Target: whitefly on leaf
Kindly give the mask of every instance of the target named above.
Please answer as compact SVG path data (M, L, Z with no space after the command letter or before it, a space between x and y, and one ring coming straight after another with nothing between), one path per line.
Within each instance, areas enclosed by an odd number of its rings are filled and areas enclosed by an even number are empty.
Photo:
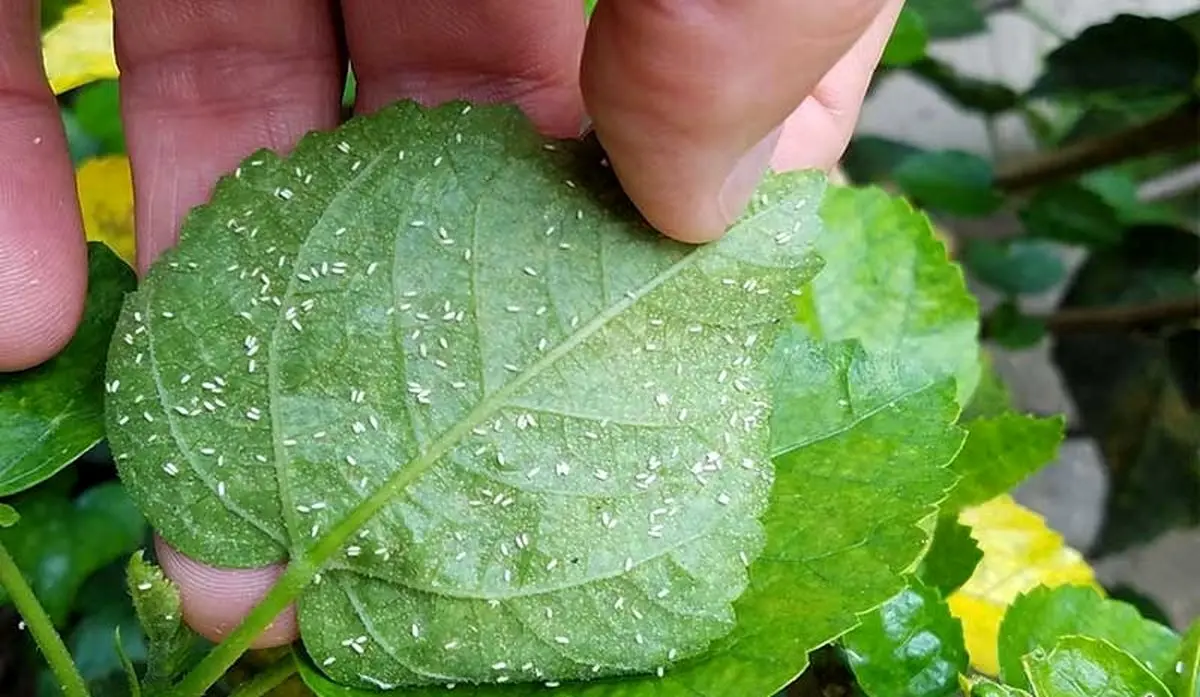
M759 521L770 491L768 355L777 330L791 315L792 292L818 268L810 246L822 183L811 175L772 176L743 219L719 243L689 247L652 232L624 197L594 142L546 142L514 108L451 104L429 110L407 101L302 141L287 159L259 151L219 183L210 203L189 215L179 246L164 256L126 305L114 338L107 419L122 478L166 541L190 556L223 567L250 567L302 556L355 506L390 480L396 496L341 547L298 601L302 639L317 664L335 681L365 687L450 683L550 682L662 671L702 651L736 624L732 603L747 585L746 567L764 545Z

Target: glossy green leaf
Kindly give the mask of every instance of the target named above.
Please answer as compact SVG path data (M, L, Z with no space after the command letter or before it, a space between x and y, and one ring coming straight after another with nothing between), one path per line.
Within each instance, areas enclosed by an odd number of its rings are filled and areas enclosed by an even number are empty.
M813 291L800 293L798 320L817 338L827 341L860 340L869 352L898 352L907 366L935 380L951 377L957 381L957 397L960 404L968 402L979 380L978 304L966 288L961 269L949 262L947 250L935 236L929 220L907 202L875 188L861 189L832 188L822 206L822 218L829 232L817 238L815 248L825 266L811 284Z
M997 417L1008 413L1012 407L1012 397L1000 374L995 369L991 355L985 352L981 357L982 370L977 388L965 408L959 422L964 423L983 417Z
M1165 686L1136 659L1107 641L1084 636L1066 636L1048 653L1033 654L1024 658L1024 667L1036 697L1172 697Z
M1042 241L1021 239L1001 241L982 239L970 239L963 249L963 262L975 277L992 287L1009 295L1032 294L1044 292L1053 288L1065 278L1066 270L1054 247Z
M1029 693L1019 688L1001 684L986 678L979 677L965 681L969 686L969 697L1034 697ZM968 689L964 685L964 690Z
M1110 100L1137 98L1165 94L1184 94L1190 92L1200 67L1200 47L1184 29L1174 22L1160 17L1121 14L1107 22L1089 27L1047 55L1044 71L1030 91L1032 95Z
M1173 697L1200 697L1200 619L1196 619L1184 635L1174 663L1162 674L1164 683L1171 689Z
M942 504L942 511L952 512L981 503L1013 489L1030 475L1055 459L1064 434L1065 421L1061 416L1041 417L1006 411L998 416L977 418L965 424L968 431L966 443L952 464L952 469L961 477L947 501Z
M931 547L923 557L917 574L924 583L937 589L944 597L960 587L968 580L983 557L983 553L972 536L970 528L960 523L953 514L939 516Z
M862 624L843 638L845 653L860 686L872 697L946 697L956 693L959 674L967 671L968 661L961 623L950 614L949 608L938 591L914 578L906 588L877 609L863 616Z
M8 505L0 503L0 528L7 528L13 526L20 520L20 516L15 509Z
M1003 196L994 187L994 173L992 164L980 156L962 151L943 150L920 153L904 160L893 173L896 182L904 192L920 206L950 214L964 216L982 216L994 212L1003 202Z
M986 19L974 0L907 0L904 6L922 17L931 37L938 39L960 38L980 33L986 29Z
M1120 240L1124 227L1117 210L1101 195L1076 183L1053 185L1038 189L1019 211L1019 216L1027 234L1033 237L1086 246L1100 246L1113 244Z
M9 501L20 514L20 521L11 528L0 528L0 541L10 552L50 616L57 624L66 619L73 606L76 594L90 575L114 560L130 553L144 542L146 529L143 519L120 485L112 482L89 488L73 500L67 497L66 487L54 482L14 497ZM8 602L6 595L0 589L0 603Z
M56 357L37 367L23 372L0 374L0 453L0 496L6 496L29 488L52 476L104 438L103 406L105 353L124 294L133 288L133 272L107 248L97 244L89 244L89 285L83 320L74 337Z
M1001 676L1007 683L1029 688L1022 669L1022 659L1035 650L1048 651L1063 637L1077 635L1108 641L1140 661L1154 674L1161 674L1172 665L1180 643L1179 637L1170 629L1141 617L1133 607L1121 602L1104 599L1091 587L1066 585L1053 588L1040 587L1019 597L1010 607L1001 623L998 647Z
M905 7L901 12L898 17L894 28L885 47L881 60L881 65L896 67L908 65L924 56L929 38L922 17L912 9Z

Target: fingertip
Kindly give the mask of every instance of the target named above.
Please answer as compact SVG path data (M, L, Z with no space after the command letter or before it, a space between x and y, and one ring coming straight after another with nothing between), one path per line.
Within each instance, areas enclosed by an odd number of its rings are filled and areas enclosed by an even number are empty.
M284 570L283 564L254 569L229 569L212 567L190 559L156 536L155 547L160 564L165 574L179 587L184 621L196 632L211 641L218 642L233 631L274 585ZM298 638L298 628L294 604L287 607L252 643L251 648L260 649L286 645Z
M0 372L12 372L28 369L41 364L57 355L72 339L82 318L86 288L86 249L82 244L42 251L36 245L22 245L22 240L0 234L0 320Z

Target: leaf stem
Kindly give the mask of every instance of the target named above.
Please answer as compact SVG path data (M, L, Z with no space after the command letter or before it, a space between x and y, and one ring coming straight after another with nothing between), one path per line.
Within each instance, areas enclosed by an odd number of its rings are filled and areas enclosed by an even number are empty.
M0 586L6 590L52 670L66 697L89 697L88 689L61 637L56 630L52 621L43 608L32 589L25 580L16 564L4 546L0 543Z
M273 664L250 680L242 684L229 697L261 697L280 685L297 672L298 668L293 655L289 654Z
M1193 99L1163 116L1112 134L1086 139L1031 158L997 173L996 183L999 188L1008 192L1026 191L1047 183L1071 178L1101 167L1178 148L1195 142L1197 120L1200 116L1200 100Z

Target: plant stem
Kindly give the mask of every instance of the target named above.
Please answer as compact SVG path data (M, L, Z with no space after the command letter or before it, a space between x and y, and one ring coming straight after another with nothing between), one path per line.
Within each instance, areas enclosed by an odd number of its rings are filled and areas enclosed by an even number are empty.
M51 668L66 697L88 697L89 693L85 682L79 672L68 650L32 589L25 580L15 562L1 543L0 545L0 586L5 589Z
M1047 183L1080 175L1093 169L1191 144L1196 141L1196 124L1200 116L1200 101L1192 100L1163 116L1113 134L1087 139L1034 157L998 173L996 183L999 188L1011 192L1027 190Z
M1140 305L1088 308L1070 308L1061 310L1041 318L1050 332L1061 334L1104 331L1123 331L1132 328L1200 318L1200 296L1148 303Z
M296 660L290 654L269 666L266 670L240 686L229 697L261 697L280 685L297 672Z
M1038 10L1031 7L1024 3L1019 6L1018 10L1029 22L1048 34L1061 41L1066 41L1069 37L1043 14Z

